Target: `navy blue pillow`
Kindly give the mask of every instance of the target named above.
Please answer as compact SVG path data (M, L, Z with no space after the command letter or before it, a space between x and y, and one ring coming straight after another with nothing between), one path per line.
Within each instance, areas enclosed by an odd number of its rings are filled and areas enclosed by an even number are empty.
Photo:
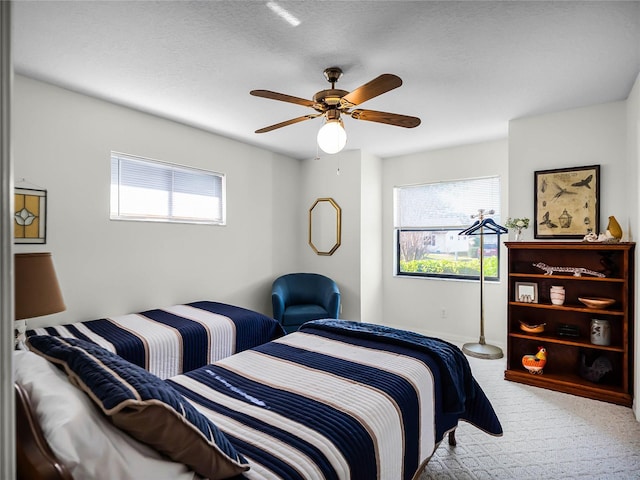
M216 425L199 412L178 392L165 382L151 373L96 345L79 339L48 336L32 336L27 339L27 344L31 350L52 362L63 366L71 382L86 392L105 414L109 416L116 426L174 460L185 464L201 476L211 479L223 479L235 476L249 469L249 464L235 449Z

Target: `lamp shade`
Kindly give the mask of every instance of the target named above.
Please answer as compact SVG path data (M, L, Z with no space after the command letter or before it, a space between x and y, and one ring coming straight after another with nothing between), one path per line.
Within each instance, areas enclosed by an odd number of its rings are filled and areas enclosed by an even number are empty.
M52 259L51 253L27 253L23 254L15 254L14 260L15 272L15 310L16 320L31 318L60 312L66 309L56 275Z
M317 141L320 148L325 152L329 154L332 154L340 152L346 144L347 137L346 132L340 119L330 119L320 129L317 136Z

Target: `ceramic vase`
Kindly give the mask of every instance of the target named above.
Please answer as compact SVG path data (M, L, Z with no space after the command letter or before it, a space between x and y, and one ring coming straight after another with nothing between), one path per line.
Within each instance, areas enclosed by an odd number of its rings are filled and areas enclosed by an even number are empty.
M620 240L621 239L623 234L622 229L620 225L614 216L609 216L609 222L607 228L607 229L612 236L616 239Z
M591 326L590 339L592 344L606 346L610 345L610 324L608 320L598 319L591 319Z
M552 305L563 305L565 300L565 290L563 286L552 286L550 289L550 297Z

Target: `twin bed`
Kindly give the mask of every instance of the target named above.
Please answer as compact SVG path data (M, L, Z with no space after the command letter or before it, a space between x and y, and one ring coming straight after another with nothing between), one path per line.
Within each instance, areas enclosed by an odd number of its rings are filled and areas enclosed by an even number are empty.
M457 347L442 341L378 325L322 319L305 324L298 332L283 336L188 371L163 379L86 339L32 333L27 341L30 351L15 352L19 411L34 419L18 443L19 470L36 480L54 478L142 478L192 480L201 478L276 479L389 479L417 479L442 439L464 420L493 435L502 435L501 425L489 401L471 374L467 360ZM37 462L51 475L33 473ZM41 448L30 448L41 431Z
M284 335L284 331L277 321L255 311L232 305L210 301L198 301L192 303L177 305L130 314L68 324L32 329L26 332L27 337L37 335L48 335L75 338L95 343L163 379L200 367L252 347L257 346Z

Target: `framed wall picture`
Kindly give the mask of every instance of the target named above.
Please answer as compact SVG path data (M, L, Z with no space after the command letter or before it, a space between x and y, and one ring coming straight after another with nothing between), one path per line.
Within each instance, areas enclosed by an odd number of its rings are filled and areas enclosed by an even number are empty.
M599 200L600 170L599 164L590 166L538 171L534 172L535 179L534 192L534 238L539 239L581 239L590 232L598 234L600 204Z
M46 244L47 197L47 190L19 188L15 188L14 199L14 240L16 244Z
M537 283L519 282L515 282L515 301L519 302L528 303L538 303L538 287Z

